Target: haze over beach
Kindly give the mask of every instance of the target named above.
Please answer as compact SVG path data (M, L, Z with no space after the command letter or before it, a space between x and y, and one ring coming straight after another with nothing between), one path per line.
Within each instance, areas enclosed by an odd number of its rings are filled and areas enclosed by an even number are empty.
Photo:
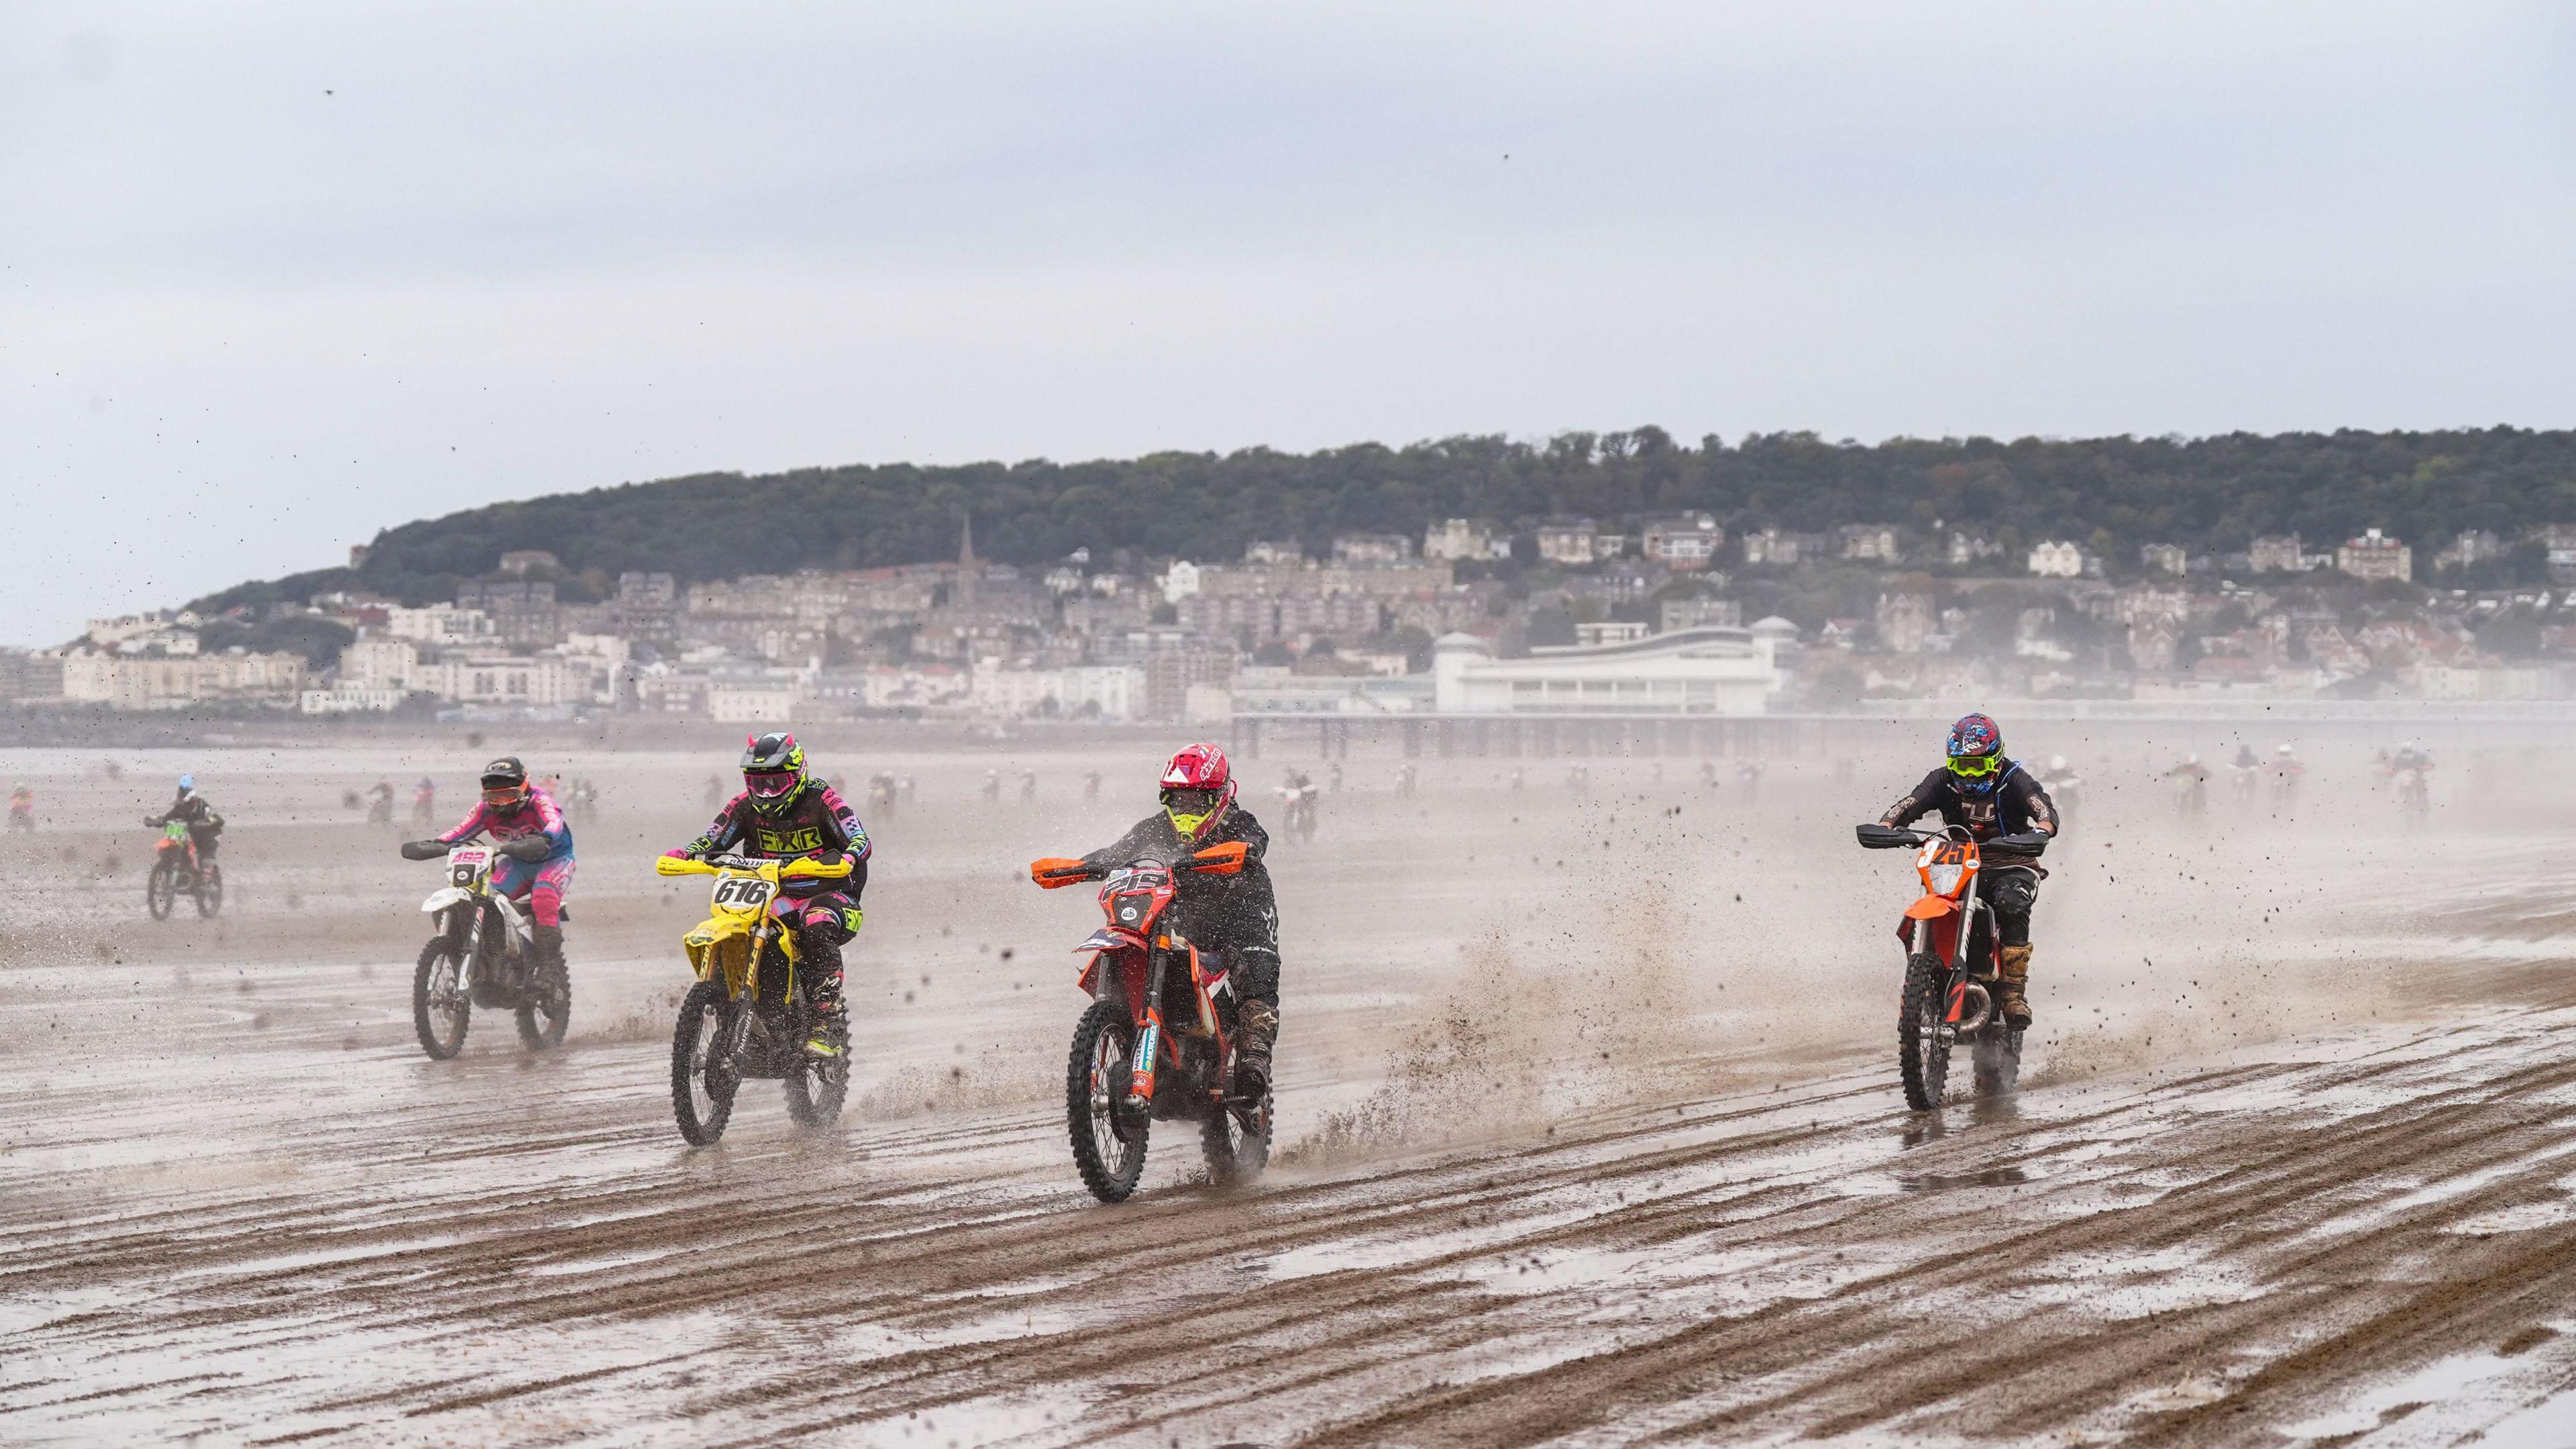
M0 578L0 643L60 644L87 618L174 604L242 579L323 566L388 525L489 501L714 469L1090 457L1660 425L1680 437L1803 429L1838 438L2568 424L2572 346L2570 17L2551 5L2171 5L2133 14L1992 7L1419 6L870 8L450 5L418 10L29 4L0 19L0 477L80 562Z
M1251 5L29 4L0 7L0 472L16 524L0 604L0 1445L435 1444L1632 1449L1816 1442L1854 1449L2559 1449L2576 1444L2576 753L2576 11L2550 6Z

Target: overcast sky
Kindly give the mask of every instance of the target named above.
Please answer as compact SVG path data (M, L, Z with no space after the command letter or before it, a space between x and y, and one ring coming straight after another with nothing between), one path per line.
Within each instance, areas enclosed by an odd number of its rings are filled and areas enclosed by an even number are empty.
M13 567L0 572L0 643L59 643L88 615L163 605L242 579L329 564L382 527L487 501L691 472L869 461L1059 458L1659 424L1685 437L1811 427L1833 437L2576 423L2576 6L2471 4L1847 5L1571 4L744 4L0 3L0 455Z

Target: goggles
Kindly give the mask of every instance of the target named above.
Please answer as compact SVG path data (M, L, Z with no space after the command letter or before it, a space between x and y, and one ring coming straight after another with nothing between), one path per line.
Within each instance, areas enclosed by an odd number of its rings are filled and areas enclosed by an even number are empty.
M1953 774L1970 778L1982 778L1996 772L2000 766L2000 758L1996 755L1962 756L1951 756L1948 760L1948 768Z
M512 806L523 802L528 797L528 788L524 783L504 786L484 786L480 795L485 804L497 806Z
M802 777L794 771L754 772L746 771L744 775L746 787L752 796L762 799L778 799L793 793Z
M1200 788L1167 788L1160 793L1161 803L1169 810L1182 815L1203 816L1213 811L1222 798L1222 791Z

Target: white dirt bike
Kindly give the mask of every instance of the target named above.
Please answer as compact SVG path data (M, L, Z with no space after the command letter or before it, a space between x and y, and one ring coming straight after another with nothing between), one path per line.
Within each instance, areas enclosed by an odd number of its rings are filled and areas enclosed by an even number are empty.
M435 1061L453 1058L463 1047L473 1006L514 1010L521 1041L531 1048L546 1049L561 1044L569 1017L570 991L568 969L561 959L542 961L534 943L532 918L521 905L494 889L491 871L501 855L527 861L542 860L551 848L542 839L466 844L448 848L434 841L407 842L400 849L407 860L445 857L448 883L425 898L420 910L434 916L435 931L418 957L412 994L415 1028L422 1050Z

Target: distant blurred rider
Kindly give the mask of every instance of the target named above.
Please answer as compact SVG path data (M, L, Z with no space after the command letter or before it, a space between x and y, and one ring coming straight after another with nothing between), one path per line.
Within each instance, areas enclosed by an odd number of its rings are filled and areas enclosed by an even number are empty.
M667 856L691 859L726 853L771 859L808 858L831 863L847 858L852 868L847 878L785 880L771 910L795 935L817 1026L804 1051L818 1058L838 1057L848 1052L842 948L860 929L862 897L872 845L859 817L834 787L809 775L805 753L790 733L774 732L749 738L740 762L745 789L721 807L707 832Z
M1981 712L1958 719L1948 734L1946 765L1932 771L1883 815L1880 824L1901 828L1937 810L1945 825L1966 826L1981 844L1999 836L2034 832L2054 838L2060 823L2058 811L2043 785L2017 762L2006 758L1999 725ZM2027 1027L2033 1017L2025 995L2031 957L2030 918L2039 882L2047 875L2031 858L1991 849L1984 853L1984 871L1994 883L1987 898L1996 911L1999 958L1999 1008L2012 1028Z
M225 821L195 789L193 774L183 774L177 781L177 792L170 806L159 814L145 819L146 826L162 827L174 822L184 823L198 860L202 864L213 859Z
M1250 848L1243 870L1232 876L1176 872L1175 922L1182 934L1204 951L1212 951L1227 971L1235 1002L1237 1059L1233 1092L1257 1100L1268 1088L1279 1015L1278 915L1272 884L1263 860L1269 838L1257 819L1239 805L1227 758L1216 745L1204 743L1189 746L1170 758L1160 780L1160 811L1138 822L1116 842L1083 857L1090 864L1115 868L1148 858L1170 864L1195 851L1220 843L1243 842Z
M559 966L562 962L561 910L575 871L574 840L562 811L548 791L530 785L526 769L518 757L504 757L488 763L480 777L481 797L475 809L457 826L434 839L440 845L452 847L483 833L499 844L541 836L551 849L543 859L531 862L504 855L495 860L491 880L495 891L511 898L528 900L534 920L534 939L542 960Z

